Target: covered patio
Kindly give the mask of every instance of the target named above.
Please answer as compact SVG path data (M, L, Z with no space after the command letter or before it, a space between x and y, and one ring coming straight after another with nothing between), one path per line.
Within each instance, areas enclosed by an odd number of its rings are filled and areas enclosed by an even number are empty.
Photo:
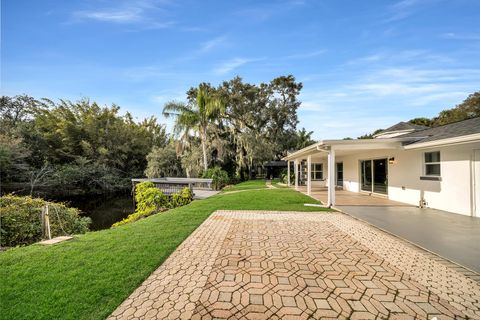
M335 206L376 206L383 207L381 206L400 207L414 207L411 205L387 199L386 197L372 196L368 194L356 192L347 191L342 189L335 189ZM328 202L328 188L312 188L310 194L308 194L307 186L300 186L296 189L305 194L310 196L315 199L321 201L325 206Z
M296 190L300 191L319 200L327 206L352 205L397 206L406 206L405 204L389 200L387 195L388 191L388 173L387 168L390 162L394 163L395 159L392 154L402 146L402 138L392 138L388 139L340 140L324 140L303 149L290 154L284 158L288 163L288 186L294 186ZM362 161L350 160L361 154L365 155L368 167L363 167L367 175L360 175L359 165L363 166ZM381 174L373 175L373 169L376 165L384 171L378 170ZM291 169L293 169L293 177L291 178ZM347 158L349 163L344 163ZM365 190L371 188L369 192Z

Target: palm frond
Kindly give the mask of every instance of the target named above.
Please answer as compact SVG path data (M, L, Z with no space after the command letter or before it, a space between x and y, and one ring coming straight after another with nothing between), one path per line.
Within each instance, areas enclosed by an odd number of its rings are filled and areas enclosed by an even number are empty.
M181 102L173 101L169 101L171 102L166 103L163 109L162 113L166 118L174 116L178 116L180 114L187 112L193 112L193 111L190 106L187 105Z

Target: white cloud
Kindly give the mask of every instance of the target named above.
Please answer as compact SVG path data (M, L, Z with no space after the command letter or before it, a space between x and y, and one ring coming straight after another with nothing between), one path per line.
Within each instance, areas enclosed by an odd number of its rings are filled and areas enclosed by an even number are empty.
M219 65L215 68L214 67L214 72L221 75L226 74L246 64L254 61L258 61L260 59L255 59L237 58L233 58L233 59L226 61L225 61Z
M448 32L450 33L445 33L440 35L440 37L448 39L458 40L475 41L480 41L480 33L468 33L460 34L452 32Z
M316 57L321 55L325 53L328 50L322 49L318 50L316 50L308 52L294 54L285 56L284 58L287 59L306 59Z
M441 0L402 0L397 2L390 6L389 10L389 16L383 21L387 23L399 21L408 18L422 8L431 3L437 2Z
M205 53L210 51L214 49L219 47L225 43L227 38L224 36L220 36L207 41L202 43L200 47L200 52Z
M164 17L160 21L157 15L155 18L152 13L160 14L162 17L165 16L165 10L159 6L168 4L168 1L150 0L140 0L135 2L123 1L114 2L115 6L76 11L72 13L73 22L77 21L92 20L100 22L120 24L136 24L151 29L158 29L170 27L176 23Z
M126 23L137 22L142 20L141 9L136 8L128 10L108 10L86 11L79 11L75 12L75 17L82 19L89 19L101 21L105 22Z

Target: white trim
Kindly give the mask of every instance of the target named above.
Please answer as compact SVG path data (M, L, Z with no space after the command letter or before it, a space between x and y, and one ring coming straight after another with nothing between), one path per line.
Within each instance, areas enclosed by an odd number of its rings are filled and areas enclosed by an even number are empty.
M310 197L311 193L311 181L312 181L311 177L312 169L311 171L312 164L311 160L311 156L310 154L307 158L307 193Z
M434 147L447 145L474 142L480 142L480 133L479 133L462 136L420 143L413 143L405 146L401 146L401 142L408 142L416 139L413 137L399 137L380 139L366 139L344 140L322 140L305 148L296 151L282 158L282 160L290 160L316 153L319 151L328 152L328 149L335 145L335 150L357 150L380 149L403 149L407 150ZM416 138L417 139L427 138L423 136L416 137Z
M390 131L383 131L377 134L373 135L374 138L381 137L385 135L399 134L405 134L410 133L415 131L414 127L409 129L406 129Z
M295 189L298 190L299 174L299 164L298 159L295 159L294 164L295 180Z
M317 153L318 151L323 152L328 152L331 147L334 146L336 150L359 150L382 149L398 149L402 147L401 142L409 141L409 139L398 137L400 138L378 139L366 139L344 140L321 140L314 144L300 150L298 150L282 158L282 160L290 160L307 156L307 155Z
M319 162L311 162L312 169L313 167L314 169L315 165L320 165L321 169L322 170L317 170L313 169L309 172L311 173L320 173L321 171L321 178L317 179L316 177L311 181L323 181L324 179L324 168L323 163ZM311 155L310 155L306 159L311 158Z
M290 170L291 161L289 159L287 162L287 186L290 186L291 185Z
M335 206L335 162L336 164L335 157L335 151L333 148L329 151L328 156L328 169L327 167L328 173L328 206L331 207Z
M480 191L480 180L477 181L477 179L480 175L476 170L480 167L480 158L476 159L476 152L480 153L480 149L473 149L472 159L471 164L471 168L472 176L471 180L472 190L471 195L472 193L472 202L471 200L472 208L472 214L470 214L474 217L480 218L480 196L476 193ZM476 163L479 162L479 164Z
M423 174L423 176L426 177L441 177L442 170L441 165L441 154L440 150L432 150L428 151L422 152ZM426 162L426 161L425 157L427 153L437 153L438 152L440 161L436 162ZM439 165L440 169L440 174L427 174L427 169L426 171L427 165Z
M479 142L480 140L480 133L476 133L476 134L467 135L456 137L438 140L431 141L422 143L416 143L409 145L404 146L404 149L408 150L432 147L442 146L446 145L466 143L473 142Z

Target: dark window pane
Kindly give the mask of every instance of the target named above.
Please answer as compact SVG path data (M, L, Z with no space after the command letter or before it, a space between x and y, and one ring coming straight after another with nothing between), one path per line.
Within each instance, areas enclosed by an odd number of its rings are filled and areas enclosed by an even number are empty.
M429 152L425 153L425 163L438 162L440 162L440 152L436 151L438 152Z
M361 189L365 191L372 191L372 162L369 160L365 161L361 161Z
M440 164L426 164L426 175L435 175L439 176L440 174Z
M388 181L387 180L388 175L387 174L387 159L380 159L376 160L373 160L373 191L377 193L379 193L386 194L387 192Z

